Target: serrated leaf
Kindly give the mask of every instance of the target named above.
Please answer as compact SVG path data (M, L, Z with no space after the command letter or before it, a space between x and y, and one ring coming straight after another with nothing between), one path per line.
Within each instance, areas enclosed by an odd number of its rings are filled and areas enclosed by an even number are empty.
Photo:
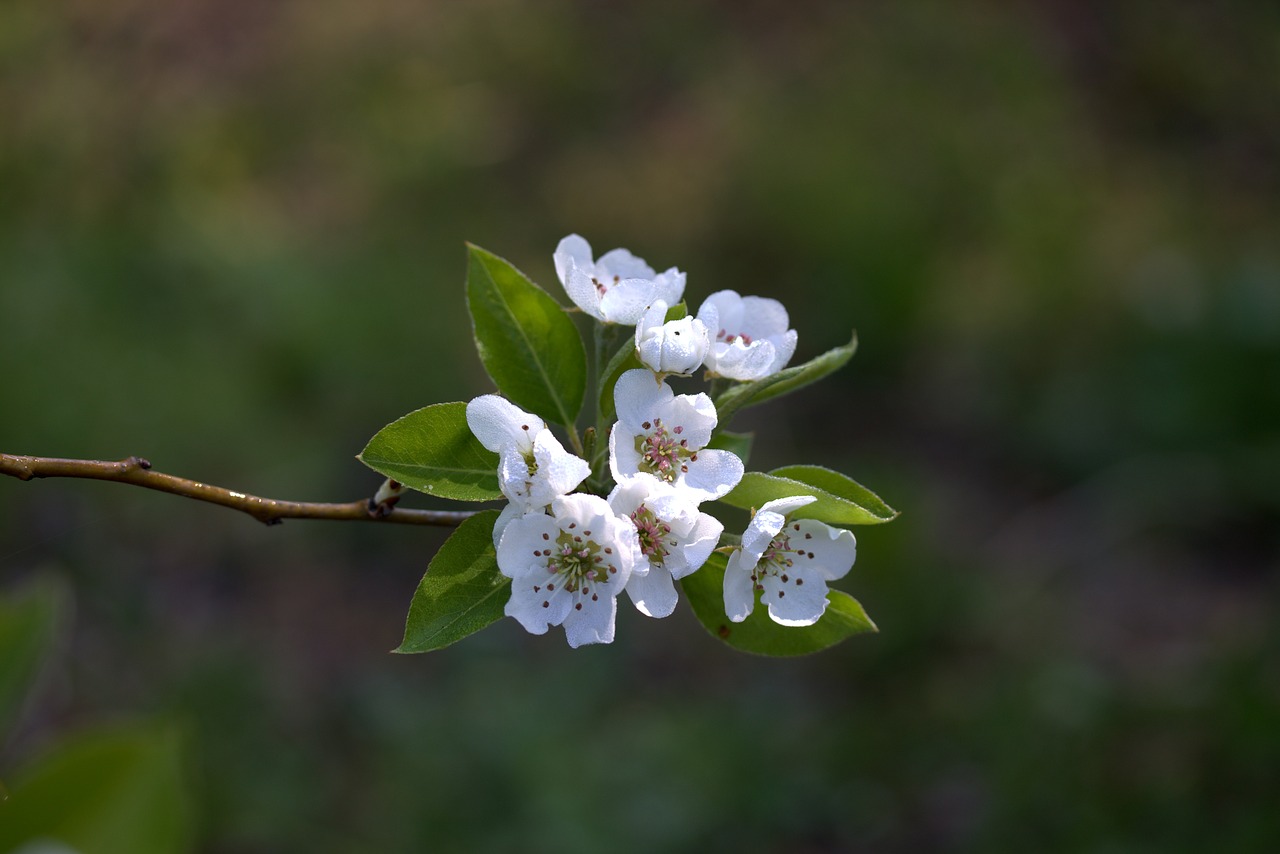
M801 365L791 367L759 380L738 384L723 392L715 401L720 424L724 425L739 410L791 392L817 381L843 366L851 359L857 347L856 331L852 336L849 344L834 348Z
M476 344L482 363L502 394L514 403L552 422L572 426L583 403L586 385L586 352L573 321L555 300L505 260L471 244L466 289Z
M69 592L52 577L37 578L0 600L0 746L16 722L28 694L54 646L57 634L68 609Z
M708 444L707 448L726 450L730 451L739 457L745 465L749 457L754 439L755 432L746 432L738 433L727 431L721 431L716 433Z
M182 764L182 738L177 729L133 726L99 730L74 737L13 779L9 798L0 805L0 851L10 851L35 840L56 840L74 850L102 854L168 854L190 850L191 839L189 805Z
M816 497L817 501L792 511L789 517L814 519L836 526L876 524L888 522L899 514L864 487L840 474L814 466L792 466L771 473L747 472L734 490L720 500L732 506L746 509L759 508L769 501L790 496L809 495ZM783 476L780 472L791 472L815 480L840 492L833 492L819 485L792 477ZM815 472L826 473L820 477Z
M726 617L723 594L723 583L727 558L722 554L713 554L702 568L681 580L681 585L697 618L710 633L736 649L757 654L783 657L804 655L825 649L853 635L879 631L857 601L843 591L831 590L828 594L828 608L814 625L805 627L782 626L769 618L765 607L758 600L752 613L742 623L734 623Z
M395 653L417 653L440 649L482 629L505 616L503 610L509 597L510 579L499 572L492 538L494 525L499 511L482 512L464 521L445 542L432 560L413 597L408 614L403 641Z
M359 460L374 470L411 488L434 496L465 501L482 501L502 499L497 472L499 456L485 448L471 432L466 421L466 402L450 402L431 405L410 413L380 430L358 456Z

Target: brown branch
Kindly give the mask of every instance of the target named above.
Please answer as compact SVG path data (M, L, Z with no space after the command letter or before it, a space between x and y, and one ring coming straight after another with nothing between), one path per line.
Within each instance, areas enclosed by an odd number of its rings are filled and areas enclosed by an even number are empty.
M372 499L343 503L296 502L268 499L153 471L149 461L135 456L119 461L103 461L47 458L0 453L0 473L26 481L36 478L57 477L97 479L129 484L224 506L246 513L268 525L277 524L287 518L362 521L441 526L456 526L474 513L466 511L432 511L393 508L394 498L379 503Z

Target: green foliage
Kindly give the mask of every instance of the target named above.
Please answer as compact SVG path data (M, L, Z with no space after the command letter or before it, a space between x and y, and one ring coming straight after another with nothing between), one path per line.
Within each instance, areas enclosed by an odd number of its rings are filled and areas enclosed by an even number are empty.
M718 553L712 555L702 568L681 580L681 585L698 619L707 630L733 648L747 652L776 657L792 657L820 651L854 635L878 630L857 601L841 591L831 590L828 594L828 608L814 625L805 627L783 626L769 618L766 607L760 602L758 592L756 606L750 615L741 623L732 623L725 614L723 587L727 557Z
M0 805L0 851L8 851L33 840L57 840L84 854L169 854L189 850L191 830L182 761L182 738L176 729L134 726L90 731L58 746L53 752L13 779L9 799Z
M468 501L484 501L502 498L497 477L498 455L483 447L469 429L466 419L466 402L451 402L431 405L415 411L386 426L375 435L358 457L367 466L411 488L439 497Z
M406 622L403 642L394 652L415 653L440 649L482 629L501 618L510 587L510 580L499 572L491 534L499 511L485 511L464 521L446 541L432 560L413 597Z
M469 246L467 294L476 345L483 365L503 395L516 404L560 425L572 426L584 399L586 384L586 352L573 322L555 300L503 259L475 246Z
M38 578L0 600L0 747L17 719L29 690L50 654L69 607L69 598L67 590L52 578Z
M818 500L787 514L795 518L808 518L839 526L877 524L891 521L899 514L872 492L846 476L818 466L797 465L776 469L771 473L747 472L736 488L720 500L726 503L744 509L757 509L767 502L775 499L801 495L813 495Z
M792 392L817 381L837 370L851 359L857 347L856 331L847 345L833 348L805 363L785 369L762 379L735 385L719 395L715 402L721 425L726 425L737 411Z

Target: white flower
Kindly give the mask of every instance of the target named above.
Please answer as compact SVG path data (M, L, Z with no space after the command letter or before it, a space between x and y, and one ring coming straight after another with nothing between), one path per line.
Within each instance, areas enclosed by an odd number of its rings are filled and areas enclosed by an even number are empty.
M504 613L518 620L525 629L534 634L544 634L550 626L563 624L570 647L591 643L609 643L614 638L617 597L630 579L639 549L636 530L629 520L616 514L604 499L586 493L557 497L552 504L553 514L531 513L512 520L497 546L497 561L501 572L512 579L512 591Z
M625 589L638 609L649 617L667 617L675 610L677 598L673 580L683 578L701 567L716 546L723 529L722 523L708 514L698 511L697 506L672 486L650 479L633 478L618 485L609 496L609 504L615 512L630 519L637 531L640 553L637 565Z
M560 241L553 257L556 273L572 301L585 312L602 322L635 325L646 308L658 298L672 305L680 300L685 286L685 274L673 267L659 275L641 259L624 249L614 249L594 261L589 243L577 234L571 234Z
M828 582L841 578L849 571L856 558L856 540L850 531L831 527L815 520L788 521L785 515L816 500L813 496L796 496L769 501L756 512L742 538L741 548L729 557L724 578L724 597L727 616L734 622L741 622L753 611L757 589L771 618L784 626L808 626L818 621L827 607Z
M610 433L610 468L615 480L620 483L628 477L653 478L684 490L695 504L722 497L738 483L744 472L742 461L730 451L705 448L717 423L715 406L706 394L676 396L665 382L657 381L649 370L635 369L623 373L615 387L615 400L618 419Z
M669 306L665 301L657 299L647 308L637 325L635 338L638 357L642 363L657 373L690 375L702 365L710 346L710 340L706 326L699 320L689 316L668 322L664 320Z
M545 509L558 496L568 494L590 474L590 466L586 461L566 451L540 418L525 412L498 395L489 394L475 398L467 404L467 421L472 432L486 448L499 454L499 487L510 502L500 515L494 527L494 543L498 543L507 524L513 519L526 513Z
M710 372L735 380L746 381L763 378L781 370L793 356L797 342L797 331L788 328L789 318L785 308L776 300L752 296L742 297L733 290L722 290L711 295L704 301L697 314L708 330L713 340L705 361Z

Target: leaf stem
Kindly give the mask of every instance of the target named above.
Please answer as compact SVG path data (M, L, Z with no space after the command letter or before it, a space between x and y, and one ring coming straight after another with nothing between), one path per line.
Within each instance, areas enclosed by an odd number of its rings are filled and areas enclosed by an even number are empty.
M391 501L379 502L372 498L345 503L297 502L263 498L151 470L151 462L136 455L119 461L104 461L50 458L0 453L0 473L25 481L36 478L61 477L103 480L129 484L223 506L243 512L268 525L278 524L287 518L379 522L454 527L473 515L472 511L431 511L394 508Z

